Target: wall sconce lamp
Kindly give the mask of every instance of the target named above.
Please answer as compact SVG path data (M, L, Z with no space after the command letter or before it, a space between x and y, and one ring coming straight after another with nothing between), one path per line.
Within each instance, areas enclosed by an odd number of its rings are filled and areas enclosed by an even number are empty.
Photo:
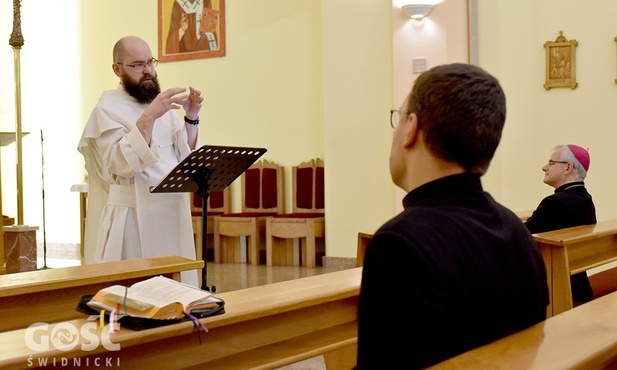
M427 4L410 4L402 6L403 11L412 19L421 20L429 14L433 7L433 5Z

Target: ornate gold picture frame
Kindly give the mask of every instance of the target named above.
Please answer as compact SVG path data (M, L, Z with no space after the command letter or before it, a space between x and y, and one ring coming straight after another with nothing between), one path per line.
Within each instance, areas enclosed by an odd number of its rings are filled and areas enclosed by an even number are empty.
M558 36L554 42L550 41L545 42L544 46L546 53L546 68L545 72L546 78L544 88L548 90L552 88L561 87L568 87L574 90L578 85L576 78L576 48L579 43L575 40L567 40L562 31L560 31Z
M158 59L163 62L219 57L225 56L226 51L225 34L225 0L158 0Z

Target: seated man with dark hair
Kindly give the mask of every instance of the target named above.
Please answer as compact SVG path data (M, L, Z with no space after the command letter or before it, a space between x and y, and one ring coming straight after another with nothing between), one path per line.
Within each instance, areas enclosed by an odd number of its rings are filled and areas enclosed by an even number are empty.
M391 125L395 128L390 157L390 171L393 182L408 193L403 200L404 210L381 227L374 235L365 252L359 302L358 369L409 369L424 368L533 325L545 319L548 297L545 266L533 237L514 213L498 203L482 188L481 177L487 170L500 140L506 117L505 95L498 81L479 67L465 64L449 64L435 67L420 75L399 110L392 111Z

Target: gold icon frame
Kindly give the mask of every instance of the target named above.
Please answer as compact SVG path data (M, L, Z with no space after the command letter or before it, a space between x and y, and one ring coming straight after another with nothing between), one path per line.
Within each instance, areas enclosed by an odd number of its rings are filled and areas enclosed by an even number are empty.
M546 68L545 72L546 78L544 88L548 90L552 88L567 87L574 89L578 86L576 79L576 48L579 43L575 40L567 40L562 31L560 31L558 36L555 41L549 41L545 42L544 46L546 53Z

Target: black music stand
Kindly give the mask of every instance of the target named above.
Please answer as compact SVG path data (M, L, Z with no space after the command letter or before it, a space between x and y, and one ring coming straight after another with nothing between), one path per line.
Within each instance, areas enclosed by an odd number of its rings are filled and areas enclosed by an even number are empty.
M202 228L204 236L202 240L202 257L204 261L204 266L202 272L202 290L215 292L215 287L210 288L207 284L207 207L210 191L222 191L244 172L268 150L263 148L256 148L204 145L190 154L183 160L157 185L149 188L151 193L190 192L196 192L202 197Z

